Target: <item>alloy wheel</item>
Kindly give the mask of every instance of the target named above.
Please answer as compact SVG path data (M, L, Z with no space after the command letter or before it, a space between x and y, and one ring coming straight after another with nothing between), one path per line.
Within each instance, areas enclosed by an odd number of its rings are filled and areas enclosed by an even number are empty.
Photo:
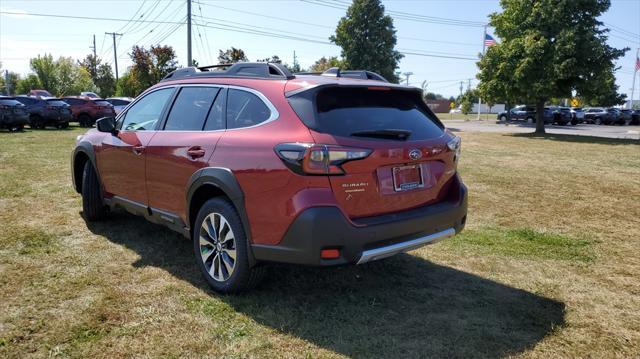
M234 233L229 223L223 215L219 213L210 213L204 220L200 229L199 238L199 244L201 259L209 275L215 280L219 282L224 282L229 279L234 271L236 262L236 246Z

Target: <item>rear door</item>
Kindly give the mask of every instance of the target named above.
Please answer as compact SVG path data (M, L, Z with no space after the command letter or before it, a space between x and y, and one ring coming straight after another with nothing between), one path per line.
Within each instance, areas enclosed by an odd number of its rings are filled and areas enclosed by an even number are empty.
M315 116L310 129L316 143L371 150L370 155L363 159L346 162L342 166L345 175L329 176L331 186L338 202L346 213L352 218L378 215L405 210L437 201L444 192L444 186L454 173L453 155L447 149L447 142L451 137L444 132L444 127L422 101L419 92L406 90L392 90L388 88L335 86L319 90L315 98Z
M199 169L207 166L208 160L213 153L219 139L225 131L225 115L226 89L218 86L185 86L180 89L169 111L167 118L149 144L147 149L146 170L146 181L150 207L180 215L186 223L186 194L189 179Z

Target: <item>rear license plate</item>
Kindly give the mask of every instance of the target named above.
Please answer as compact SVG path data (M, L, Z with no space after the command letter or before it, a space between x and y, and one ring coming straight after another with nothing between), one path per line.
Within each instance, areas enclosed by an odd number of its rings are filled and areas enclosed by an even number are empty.
M394 190L397 192L410 190L424 187L424 182L421 165L410 165L408 166L394 167L392 170L393 174L393 178Z

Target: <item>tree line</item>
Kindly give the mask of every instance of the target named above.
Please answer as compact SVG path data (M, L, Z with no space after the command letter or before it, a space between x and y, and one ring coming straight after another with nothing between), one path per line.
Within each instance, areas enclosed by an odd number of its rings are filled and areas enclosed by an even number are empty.
M584 104L608 106L624 103L626 95L619 93L615 80L615 61L624 55L628 48L616 49L607 44L608 30L598 18L610 8L610 0L539 0L500 0L502 11L489 15L489 24L499 39L497 44L489 47L477 63L479 86L458 97L458 102L468 107L480 97L486 103L527 104L536 106L538 110L537 132L545 132L542 117L544 105L558 98L579 97ZM135 45L129 54L133 64L117 82L113 78L110 64L90 55L81 61L63 57L55 60L49 55L40 56L30 61L32 73L23 78L13 73L9 75L10 87L20 92L33 88L44 88L59 96L93 89L102 96L135 96L180 66L172 47L157 45L148 49ZM293 72L306 71L320 72L332 67L344 69L362 69L377 72L392 82L399 82L398 66L403 55L395 49L397 38L393 21L379 0L353 0L345 15L339 21L334 34L328 39L341 48L340 56L321 57L307 69L302 69L298 63L286 64L277 55L257 60L282 63ZM242 49L233 47L219 52L218 60L221 64L248 61L248 57Z

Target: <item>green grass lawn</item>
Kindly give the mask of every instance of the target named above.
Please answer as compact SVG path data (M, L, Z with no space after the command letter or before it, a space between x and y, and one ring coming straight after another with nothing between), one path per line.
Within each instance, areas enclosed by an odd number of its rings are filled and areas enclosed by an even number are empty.
M359 266L319 269L280 265L269 266L265 280L252 292L237 296L222 296L210 291L196 268L189 241L165 228L124 213L114 213L107 221L87 225L80 215L81 201L70 185L69 160L75 137L83 130L75 128L67 130L42 130L0 134L0 357L133 357L386 357L639 357L640 353L640 148L637 142L555 136L540 137L464 132L460 171L470 192L467 230L455 238L396 257Z

